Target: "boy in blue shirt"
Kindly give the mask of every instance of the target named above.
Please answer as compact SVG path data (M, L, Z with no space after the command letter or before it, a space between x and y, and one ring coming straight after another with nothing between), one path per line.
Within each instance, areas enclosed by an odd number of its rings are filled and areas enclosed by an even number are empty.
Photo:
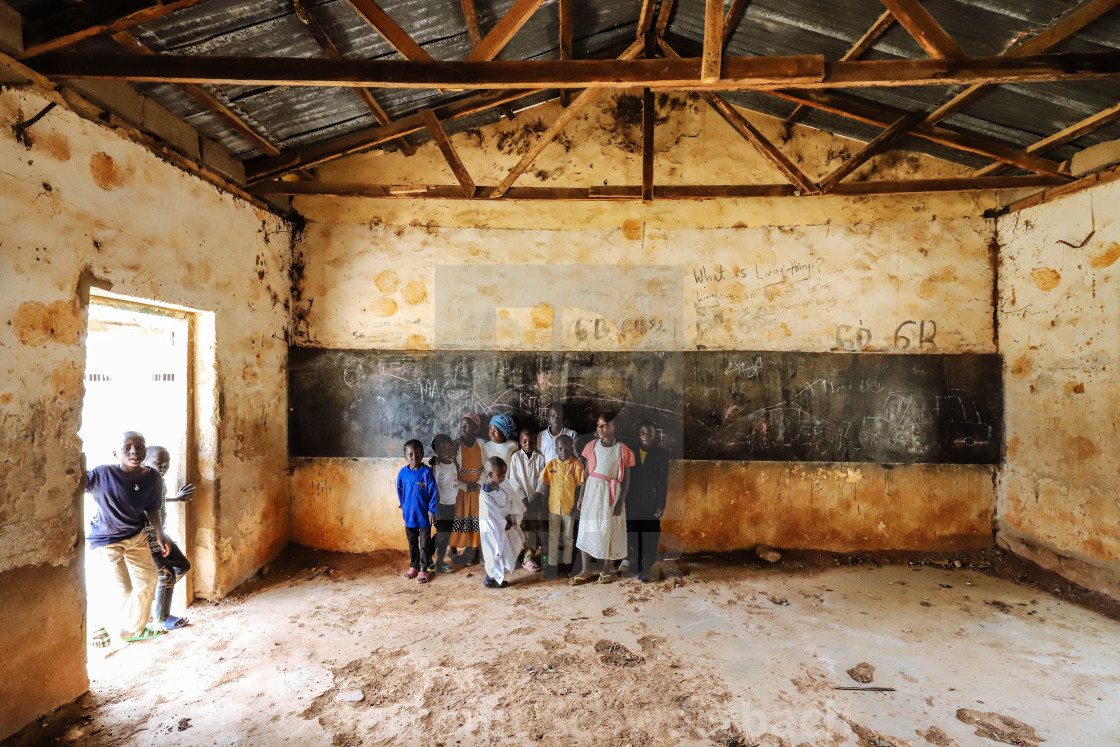
M106 574L112 576L119 596L120 625L119 634L124 641L144 641L160 635L164 631L148 628L147 623L157 583L157 573L145 528L150 522L162 555L166 556L170 549L160 521L159 510L162 502L160 477L157 471L143 465L147 450L145 439L141 434L129 431L123 434L121 444L114 453L121 463L99 466L87 473L86 491L93 497L96 507L88 536L91 558L102 565ZM93 636L92 645L99 648L110 645L110 636L105 628L99 628ZM112 600L104 600L98 605L107 607Z
M416 578L419 583L426 583L431 579L428 570L433 550L431 527L435 522L439 506L439 491L431 468L423 464L424 451L421 441L413 439L405 443L404 452L408 465L400 470L397 480L397 491L406 531L410 557L410 567L403 575L408 579Z

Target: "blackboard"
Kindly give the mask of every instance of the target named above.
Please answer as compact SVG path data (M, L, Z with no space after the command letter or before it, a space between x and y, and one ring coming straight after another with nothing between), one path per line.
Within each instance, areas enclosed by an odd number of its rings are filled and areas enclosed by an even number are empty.
M709 351L686 355L684 438L695 458L792 461L997 464L1001 456L1003 409L1001 361L999 355L959 354L900 355L896 354Z
M476 411L485 419L502 412L512 414L521 426L543 428L547 407L556 400L564 404L566 425L587 436L593 433L596 415L605 408L619 413L616 424L623 439L631 436L638 420L655 420L663 443L673 458L721 460L993 464L1001 459L1003 403L999 355L951 354L910 355L731 351L638 352L634 353L340 350L294 347L289 350L289 444L291 456L376 457L399 456L406 440L418 437L426 446L437 432L455 434L462 413Z

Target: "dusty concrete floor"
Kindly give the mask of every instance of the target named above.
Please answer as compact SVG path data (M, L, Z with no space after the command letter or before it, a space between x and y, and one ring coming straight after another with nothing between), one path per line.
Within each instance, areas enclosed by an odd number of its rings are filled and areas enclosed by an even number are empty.
M400 555L354 556L311 552L295 548L258 579L221 604L191 608L192 626L154 641L90 654L91 694L12 738L10 744L153 745L336 745L512 743L579 744L869 745L1120 744L1120 621L1070 601L1071 589L1044 577L1030 585L972 570L879 559L878 563L829 557L801 562L790 556L766 569L751 559L699 558L680 563L686 577L645 586L633 580L575 588L518 574L511 589L486 591L476 568L439 578L425 588L400 577ZM845 672L864 661L874 667L873 683L860 684ZM836 686L895 688L889 692L837 690ZM361 702L343 702L340 693L361 690Z

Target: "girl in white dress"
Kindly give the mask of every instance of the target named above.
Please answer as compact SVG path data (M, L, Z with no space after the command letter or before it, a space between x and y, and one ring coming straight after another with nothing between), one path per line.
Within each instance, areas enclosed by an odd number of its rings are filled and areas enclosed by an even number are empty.
M597 439L587 444L582 454L587 463L587 479L577 506L580 511L579 532L576 545L581 552L582 564L580 573L569 580L574 586L590 581L592 572L592 558L601 562L599 583L608 583L614 580L613 561L624 559L628 554L625 509L625 500L630 478L629 468L635 465L635 456L629 448L617 440L612 415L604 414L599 417L596 429Z
M525 509L520 500L504 481L506 470L505 462L501 458L493 457L484 462L487 479L479 494L479 528L486 579L482 582L486 588L509 587L506 574L513 571L522 548L522 543L518 526Z

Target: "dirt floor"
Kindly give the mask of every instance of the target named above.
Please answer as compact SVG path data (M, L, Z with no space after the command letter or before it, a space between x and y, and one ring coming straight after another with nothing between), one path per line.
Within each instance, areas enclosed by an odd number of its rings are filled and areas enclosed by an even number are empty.
M151 642L90 652L91 693L26 729L5 744L168 745L595 744L789 745L1017 745L1120 744L1115 724L1120 723L1120 607L996 549L955 555L874 554L857 557L789 552L774 566L747 555L691 558L676 563L683 575L647 585L633 580L574 588L518 572L508 590L484 590L477 566L422 586L401 577L403 555L390 552L364 556L312 552L293 546L267 571L219 604L191 607L191 626Z

